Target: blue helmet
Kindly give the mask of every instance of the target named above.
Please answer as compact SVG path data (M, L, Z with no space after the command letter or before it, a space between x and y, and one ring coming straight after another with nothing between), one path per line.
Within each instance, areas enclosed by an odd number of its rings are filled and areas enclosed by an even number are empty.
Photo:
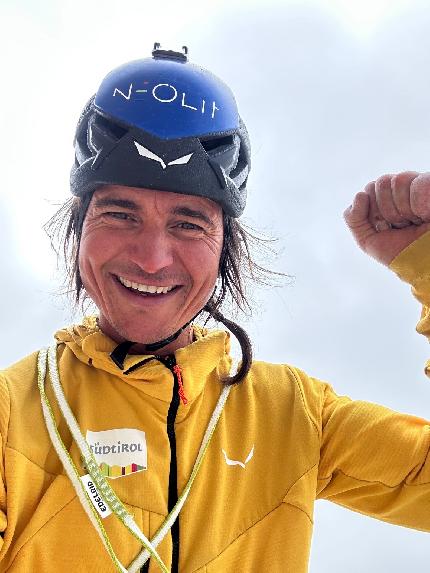
M226 214L236 218L243 212L246 200L246 186L250 165L250 145L247 130L239 115L236 103L230 88L210 72L187 61L187 48L180 52L162 50L157 43L150 58L133 61L116 68L105 77L95 95L90 100L81 114L75 136L75 161L71 173L71 192L82 197L103 185L114 184L168 191L205 197L219 203Z

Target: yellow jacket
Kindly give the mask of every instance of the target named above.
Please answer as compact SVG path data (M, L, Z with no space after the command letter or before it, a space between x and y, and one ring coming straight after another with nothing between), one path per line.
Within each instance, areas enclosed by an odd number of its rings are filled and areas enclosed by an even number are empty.
M430 427L425 420L393 412L380 406L337 396L329 385L287 365L276 365L255 361L247 380L232 389L199 473L179 519L179 572L253 572L306 573L313 525L314 499L324 498L385 521L430 531ZM50 441L42 414L36 371L36 355L31 355L3 372L0 377L0 533L0 573L114 572L115 568L86 515ZM140 453L135 465L119 466L110 465L115 478L108 481L147 536L152 537L167 514L172 444L165 429L173 394L173 373L154 358L135 370L131 369L143 356L127 356L122 372L109 357L116 344L99 331L93 319L57 333L60 375L65 394L83 432L100 437L95 446L102 453L104 432L114 430L118 449L125 440L124 428L145 433L145 444L133 448ZM176 360L181 369L187 404L180 403L174 421L177 469L177 489L181 492L188 479L204 433L221 388L219 378L229 370L229 336L222 331L208 332L195 328L195 343L176 351ZM424 305L418 331L430 336L430 233L405 250L392 264L392 269L414 286L414 293ZM115 552L126 566L134 559L141 546L112 514L103 522ZM47 386L60 433L82 475L86 473L76 446L57 407L51 389ZM169 534L159 547L159 554L170 569L172 558L172 538ZM155 562L151 559L149 571L159 571Z

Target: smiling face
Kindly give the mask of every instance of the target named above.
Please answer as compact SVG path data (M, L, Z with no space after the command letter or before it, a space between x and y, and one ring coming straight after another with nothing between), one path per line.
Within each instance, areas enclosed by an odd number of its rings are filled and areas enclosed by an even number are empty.
M92 197L83 225L79 255L79 270L86 291L100 310L100 328L115 341L131 340L138 343L147 344L161 340L171 335L194 317L210 298L217 278L223 242L223 219L221 207L208 199L175 193L111 185L97 190ZM189 332L187 328L174 342L162 349L159 353L171 352L189 343Z

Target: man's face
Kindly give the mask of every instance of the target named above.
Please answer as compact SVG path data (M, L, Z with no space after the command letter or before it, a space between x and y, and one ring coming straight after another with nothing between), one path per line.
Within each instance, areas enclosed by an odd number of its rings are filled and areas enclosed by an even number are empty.
M216 282L223 241L223 220L221 207L209 199L174 193L112 185L101 188L94 193L84 221L79 254L79 267L84 288L100 310L100 325L103 331L116 341L129 340L145 344L165 339L194 317L210 298ZM169 351L188 343L188 333L184 332Z

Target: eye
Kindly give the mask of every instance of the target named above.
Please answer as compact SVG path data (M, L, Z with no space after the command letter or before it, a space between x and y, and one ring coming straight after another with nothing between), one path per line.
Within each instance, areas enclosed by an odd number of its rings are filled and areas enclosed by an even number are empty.
M185 222L178 223L177 227L187 230L204 231L204 229L200 226L194 223L183 221Z
M109 211L109 212L102 213L103 216L119 220L134 220L132 216L129 214L125 212L113 212Z

